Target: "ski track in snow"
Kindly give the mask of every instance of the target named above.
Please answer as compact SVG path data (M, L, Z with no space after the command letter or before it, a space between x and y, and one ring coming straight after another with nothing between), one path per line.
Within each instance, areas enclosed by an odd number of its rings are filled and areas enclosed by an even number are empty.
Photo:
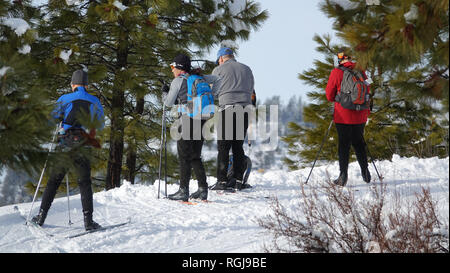
M220 194L209 190L208 203L199 202L195 205L187 205L164 198L164 182L161 182L160 200L157 196L158 182L153 185L131 184L126 182L119 188L94 194L94 220L103 225L120 223L131 217L131 224L70 239L63 237L84 231L80 195L70 196L72 226L68 226L67 200L65 196L55 199L44 225L45 230L55 236L49 237L40 229L26 226L23 219L13 211L14 205L0 207L0 252L40 252L63 253L85 252L172 253L194 253L211 252L215 253L264 252L263 246L270 243L271 239L266 231L258 225L257 220L271 213L269 206L270 198L276 197L288 211L298 210L297 206L300 201L300 183L305 182L311 168L307 168L296 171L272 170L263 173L253 171L248 180L253 189L231 194ZM438 212L448 223L449 207L449 158L443 159L433 158L425 159L394 157L392 161L376 162L377 169L382 175L387 186L387 194L401 193L402 197L412 198L424 188L429 188L434 199L438 204ZM353 190L360 202L371 201L370 187L362 181L358 163L351 163L349 167L349 180L345 190ZM338 162L315 167L307 186L312 188L321 183L337 177L339 173ZM23 217L28 215L31 203L18 204ZM372 164L369 165L374 186L380 184ZM168 185L168 193L173 193L178 189L178 185ZM197 190L197 182L192 180L190 184L190 192ZM36 214L40 204L40 199L34 205L32 216ZM208 177L208 184L212 185L216 182L214 177Z

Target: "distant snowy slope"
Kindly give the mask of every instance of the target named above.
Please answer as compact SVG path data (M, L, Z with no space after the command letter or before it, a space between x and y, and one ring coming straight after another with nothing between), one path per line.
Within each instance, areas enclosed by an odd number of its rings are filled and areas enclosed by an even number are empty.
M175 201L163 199L164 191L157 200L158 182L151 186L124 184L118 189L96 193L94 197L94 219L104 225L118 223L131 217L131 224L114 229L95 233L72 239L62 238L68 235L83 231L83 222L79 195L71 196L70 202L73 226L68 227L67 198L60 198L55 200L44 225L45 230L56 236L49 238L23 225L23 219L13 212L13 205L0 207L0 252L165 252L212 252L216 253L231 252L264 252L263 244L270 244L271 238L258 224L257 220L271 213L269 206L269 197L276 197L289 210L294 210L301 200L299 189L300 183L305 181L310 169L308 168L292 172L277 170L268 171L264 173L254 172L250 175L249 183L255 187L250 191L221 195L213 191L208 192L211 203L200 203L196 205L185 205ZM414 194L420 192L422 187L430 188L438 209L438 213L448 225L449 205L449 158L444 159L432 158L426 159L394 157L392 161L377 162L377 167L384 177L389 196L397 192L408 198L414 198ZM368 198L370 189L368 185L362 181L357 163L350 163L349 180L346 189L355 191L356 197L361 199ZM318 183L337 176L339 172L338 162L324 166L316 166L308 184L312 187ZM18 204L24 216L28 214L31 203ZM168 185L168 192L173 194L177 189L178 185ZM376 184L380 184L371 163L370 169ZM197 187L196 181L191 181L191 191L195 191ZM33 211L33 215L37 213L40 202L36 202ZM210 176L207 181L211 185L217 181ZM164 189L163 182L160 187Z

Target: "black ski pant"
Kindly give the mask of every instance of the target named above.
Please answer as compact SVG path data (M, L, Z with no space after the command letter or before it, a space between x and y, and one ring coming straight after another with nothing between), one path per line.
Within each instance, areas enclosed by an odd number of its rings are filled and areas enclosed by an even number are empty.
M191 178L191 174L192 168L197 178L199 187L208 187L206 179L206 175L203 163L201 157L202 149L204 140L202 135L197 134L201 139L194 139L194 130L201 130L206 121L198 119L193 119L186 116L182 116L182 130L188 129L186 126L189 122L189 128L190 132L189 136L185 139L181 139L177 141L177 148L179 160L180 176L180 187L185 188L189 188L189 183ZM197 123L195 128L194 123Z
M226 117L230 118L231 116L226 114L226 111L233 111L233 107L230 107L225 110L219 111L219 116L218 140L217 145L218 145L217 168L217 182L228 182L227 172L228 174L229 154L231 148L233 155L233 178L242 181L245 168L246 159L243 146L248 127L248 113L239 114L237 113L232 113L232 122L227 122ZM232 133L228 131L232 129ZM244 130L240 132L237 130ZM232 135L232 138L228 137Z
M358 162L362 171L368 167L367 153L366 153L364 137L364 130L365 124L341 124L335 123L338 135L338 148L339 162L340 172L347 173L348 169L350 147L353 146Z
M59 187L70 167L73 166L78 178L77 182L79 186L81 198L82 208L84 214L93 214L93 194L91 186L91 168L90 161L87 156L80 151L81 149L77 149L77 151L70 151L64 159L70 162L60 162L52 166L49 180L42 196L41 209L47 212L50 208ZM89 149L82 149L87 151Z

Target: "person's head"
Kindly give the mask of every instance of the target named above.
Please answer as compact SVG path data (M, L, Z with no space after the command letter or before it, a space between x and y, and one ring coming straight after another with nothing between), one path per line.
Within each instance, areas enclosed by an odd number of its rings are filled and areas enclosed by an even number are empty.
M84 87L86 89L88 85L88 76L86 71L80 69L73 72L72 77L71 84L72 90L76 90L74 89L80 86Z
M351 58L349 54L349 49L347 48L343 48L339 49L339 50L337 54L339 64L342 64L351 60Z
M234 58L234 54L232 49L225 47L221 47L223 48L220 48L217 54L217 58L216 63L218 65L220 65L227 61L227 60L232 59Z
M186 55L182 54L180 54L176 56L170 66L172 70L174 77L178 77L180 74L185 73L189 73L191 69L191 62L190 58Z

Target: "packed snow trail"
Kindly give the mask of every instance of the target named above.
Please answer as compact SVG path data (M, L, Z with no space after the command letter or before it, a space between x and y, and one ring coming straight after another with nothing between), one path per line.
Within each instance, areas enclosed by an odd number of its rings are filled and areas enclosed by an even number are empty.
M294 211L301 200L300 191L300 183L305 181L311 168L307 168L296 171L272 170L261 173L253 170L248 182L254 188L231 194L220 194L209 190L208 203L200 202L193 206L165 199L165 193L161 191L161 199L157 198L158 182L153 185L131 184L126 182L119 188L94 194L94 220L103 225L110 225L123 222L131 217L131 222L126 225L70 239L64 237L84 231L80 199L79 195L71 196L71 216L73 224L68 226L67 199L63 197L55 199L43 228L54 237L47 237L30 229L14 211L14 205L0 207L0 252L40 252L63 253L85 252L174 253L195 253L264 252L264 244L270 245L271 239L268 233L258 225L257 220L271 213L270 206L270 197L276 197L289 210ZM438 214L443 216L448 226L449 204L449 158L444 159L432 158L426 159L394 157L392 161L376 162L379 172L383 175L388 194L401 193L403 197L413 198L424 187L430 189L434 200L438 202ZM370 198L370 187L362 181L358 164L352 162L349 167L349 180L345 189L354 190L356 198ZM337 177L339 173L338 162L315 167L306 188L312 188L324 181ZM32 203L17 204L23 216L29 212ZM379 182L372 164L369 166L375 185ZM168 193L173 193L178 189L178 185L168 185ZM191 181L190 192L197 190L197 181ZM39 199L34 207L32 215L36 214L40 204ZM208 184L212 185L216 182L214 177L208 177Z

